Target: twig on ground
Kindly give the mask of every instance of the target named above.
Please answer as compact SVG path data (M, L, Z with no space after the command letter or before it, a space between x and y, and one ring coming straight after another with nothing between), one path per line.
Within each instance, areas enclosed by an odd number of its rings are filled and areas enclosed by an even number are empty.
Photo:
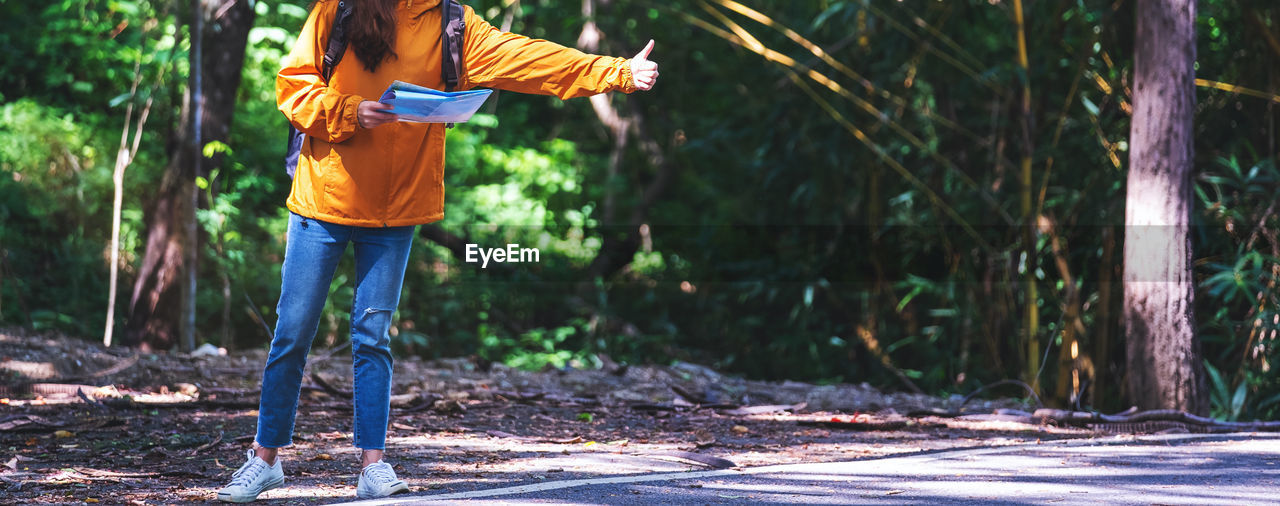
M1039 409L1032 415L1059 423L1075 425L1102 424L1139 424L1147 422L1178 422L1215 432L1238 431L1257 431L1280 432L1280 421L1264 422L1228 422L1200 416L1177 410L1169 410L1127 411L1121 414L1109 415L1093 412L1084 412L1053 409Z
M315 372L312 372L309 377L326 392L332 395L348 399L352 399L354 394L350 391L342 390L329 384L322 376Z

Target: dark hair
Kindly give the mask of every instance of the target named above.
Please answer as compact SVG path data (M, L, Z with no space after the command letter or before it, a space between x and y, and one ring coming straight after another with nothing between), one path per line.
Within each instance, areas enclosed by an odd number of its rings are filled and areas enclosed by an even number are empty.
M396 37L396 3L400 0L344 0L354 2L349 28L349 40L355 55L369 72L373 72L388 58L397 58L393 48Z

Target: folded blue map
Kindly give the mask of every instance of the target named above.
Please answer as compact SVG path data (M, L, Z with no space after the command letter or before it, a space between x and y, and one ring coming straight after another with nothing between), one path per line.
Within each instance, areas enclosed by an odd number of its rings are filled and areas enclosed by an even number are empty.
M491 94L492 90L485 89L456 92L444 92L395 80L380 98L379 102L394 106L389 112L400 116L401 121L436 123L464 123L472 116Z

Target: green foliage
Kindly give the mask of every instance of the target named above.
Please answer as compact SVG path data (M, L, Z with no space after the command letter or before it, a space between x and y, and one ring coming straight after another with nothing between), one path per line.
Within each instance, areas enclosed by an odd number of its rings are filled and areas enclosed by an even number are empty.
M1246 383L1241 382L1232 389L1218 370L1212 364L1205 362L1205 366L1210 382L1210 396L1212 407L1211 416L1228 421L1237 421L1244 410L1248 392Z
M100 324L105 304L105 280L97 275L103 262L102 210L110 205L95 197L110 194L109 173L103 178L105 142L95 135L93 125L75 121L74 115L24 99L0 106L0 219L0 274L4 274L0 289L0 322L86 334Z
M153 70L173 57L175 27L157 11L168 9L168 3L126 0L58 0L49 2L0 1L0 51L7 55L22 55L4 59L0 64L0 88L9 97L40 97L50 101L53 105L91 112L103 113L116 103L107 99L128 91L135 64L141 63L145 68Z
M1241 164L1238 158L1219 158L1213 169L1204 171L1198 178L1197 194L1201 210L1197 238L1205 258L1201 263L1198 296L1200 331L1205 348L1214 414L1232 420L1242 417L1273 418L1276 414L1275 400L1280 393L1280 371L1275 371L1275 335L1280 326L1280 303L1276 289L1280 267L1280 245L1277 241L1275 203L1280 197L1280 176L1273 159L1248 166Z
M0 59L0 87L7 102L0 106L0 178L9 218L0 227L0 274L5 274L0 289L0 322L50 328L83 335L98 335L105 317L108 249L111 228L112 174L126 106L153 100L150 128L143 129L143 142L126 181L156 182L165 162L164 147L166 121L174 115L166 88L155 85L164 82L181 54L175 38L177 30L163 10L169 5L137 1L64 0L53 2L0 2L0 51L19 56ZM123 270L127 277L141 250L142 206L148 191L125 192L125 213L121 229ZM139 83L137 95L127 93L136 78Z

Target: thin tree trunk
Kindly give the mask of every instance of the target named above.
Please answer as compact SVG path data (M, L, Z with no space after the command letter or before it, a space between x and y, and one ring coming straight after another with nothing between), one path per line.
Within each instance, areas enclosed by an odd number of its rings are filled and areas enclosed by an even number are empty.
M129 131L133 120L134 106L132 102L127 106L121 140L113 173L114 194L113 199L112 230L110 249L109 299L104 333L104 346L110 347L112 345L115 322L115 309L118 292L119 264L119 243L123 198L124 175L128 167L132 162L140 146L141 137L153 103L153 98L148 98L139 115L135 129L132 144L129 143ZM140 65L135 65L135 76L130 93L131 97L136 96L136 92L142 76Z
M1199 346L1193 323L1193 285L1189 224L1192 192L1191 181L1193 138L1195 34L1194 30L1195 0L1138 0L1136 6L1137 33L1135 39L1134 109L1130 140L1130 163L1127 184L1124 254L1124 320L1126 337L1128 392L1130 400L1141 409L1179 409L1202 415L1208 411Z
M197 211L199 207L200 188L193 183L190 187L189 205L183 207L181 240L183 245L185 271L181 284L181 311L179 323L179 346L182 351L191 351L195 349L195 325L198 267L198 238ZM190 161L193 165L190 172L197 176L205 174L201 167L203 160L202 148L203 144L204 93L203 74L204 21L206 9L205 0L192 0L192 31L190 88L192 92L193 106L192 128L190 141L192 154Z

